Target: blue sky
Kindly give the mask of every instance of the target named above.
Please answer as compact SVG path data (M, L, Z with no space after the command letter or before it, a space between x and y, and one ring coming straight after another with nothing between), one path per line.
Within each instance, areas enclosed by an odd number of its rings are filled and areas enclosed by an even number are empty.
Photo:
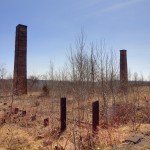
M28 26L28 75L35 73L38 74L45 74L48 70L50 60L54 61L55 66L62 66L66 62L69 46L74 44L76 37L80 32L83 27L87 37L87 44L93 41L97 41L105 40L108 48L113 48L116 52L119 59L119 49L127 49L128 59L128 65L131 71L134 72L142 73L147 77L150 73L150 9L150 0L29 0L0 0L0 16L1 20L0 29L0 64L4 64L8 72L13 72L14 60L15 36L15 29L18 24L23 24Z

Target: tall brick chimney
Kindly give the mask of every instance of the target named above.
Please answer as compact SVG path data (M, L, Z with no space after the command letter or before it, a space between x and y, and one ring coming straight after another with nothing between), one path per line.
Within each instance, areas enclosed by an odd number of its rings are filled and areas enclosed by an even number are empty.
M120 50L120 82L121 88L123 91L127 91L128 81L128 76L127 61L127 50Z
M14 71L13 88L14 94L17 95L27 94L27 26L19 24L19 25L16 26L16 31L15 48L15 54L14 67Z

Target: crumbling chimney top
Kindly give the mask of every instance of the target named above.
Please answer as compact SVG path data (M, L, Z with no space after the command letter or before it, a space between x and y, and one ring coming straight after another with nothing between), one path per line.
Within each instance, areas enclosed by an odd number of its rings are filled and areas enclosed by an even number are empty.
M18 24L17 27L23 27L27 28L27 26L22 24Z
M125 49L121 49L123 50L119 50L122 51L128 51Z

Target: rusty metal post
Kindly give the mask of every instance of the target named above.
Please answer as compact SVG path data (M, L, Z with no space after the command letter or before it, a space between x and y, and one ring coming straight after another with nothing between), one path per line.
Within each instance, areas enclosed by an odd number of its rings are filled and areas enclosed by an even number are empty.
M14 114L17 114L19 112L19 108L15 108L14 110Z
M128 77L127 62L127 50L120 50L120 83L121 89L122 91L127 92L128 84Z
M96 101L92 103L92 126L93 132L96 132L97 131L97 127L99 124L99 101Z
M47 127L49 124L49 118L45 118L44 121L44 127Z
M61 103L60 108L60 112L61 114L60 115L61 119L60 117L61 123L61 132L65 131L66 129L66 98L65 97L60 99L61 102L59 103Z
M16 31L15 48L15 54L14 67L14 71L13 88L14 94L17 95L27 94L27 67L26 69L27 63L27 26L19 24L18 26L17 24Z

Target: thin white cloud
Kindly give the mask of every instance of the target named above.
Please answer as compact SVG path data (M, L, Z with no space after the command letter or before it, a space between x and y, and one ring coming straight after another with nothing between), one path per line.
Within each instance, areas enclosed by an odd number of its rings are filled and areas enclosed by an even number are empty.
M124 2L118 3L111 6L103 10L105 12L115 11L123 8L137 3L140 2L144 1L142 0L128 0L127 2L127 0Z
M96 16L101 14L108 13L119 10L120 9L122 9L132 5L136 4L140 2L147 1L145 0L125 0L125 1L118 3L114 3L110 6L106 6L102 9L94 11L90 16L93 15L91 16Z
M77 7L74 7L78 10L84 10L93 8L95 5L100 5L98 4L104 0L78 0L80 1L75 1L74 5Z

